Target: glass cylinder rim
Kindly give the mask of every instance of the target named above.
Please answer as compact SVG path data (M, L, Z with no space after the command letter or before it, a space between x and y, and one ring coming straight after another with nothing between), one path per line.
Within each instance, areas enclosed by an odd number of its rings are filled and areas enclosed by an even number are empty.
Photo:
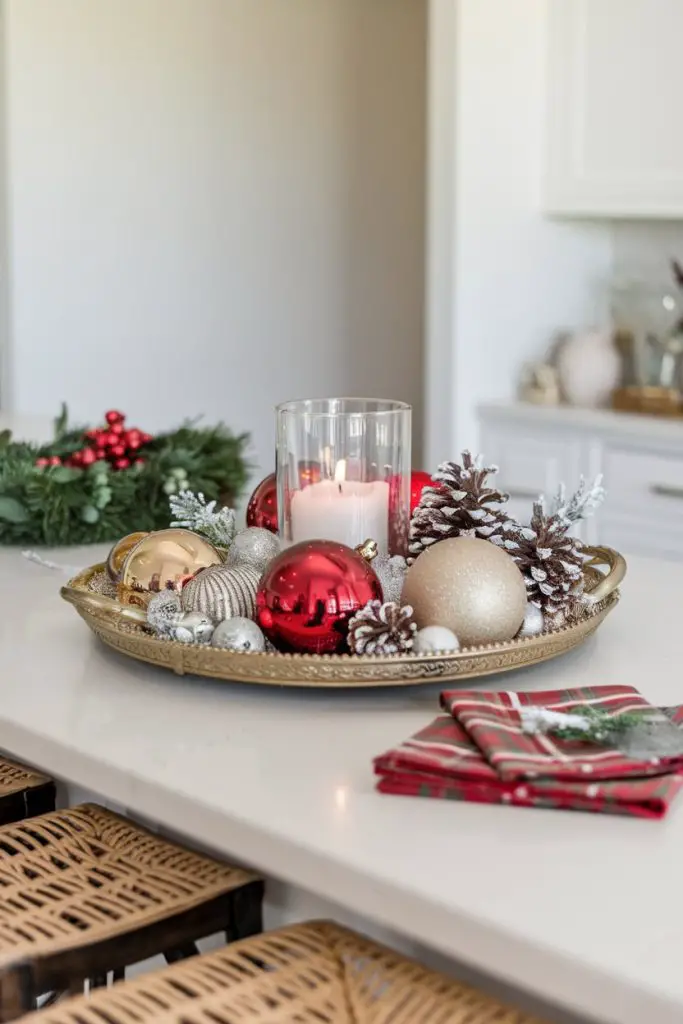
M334 397L297 399L288 400L277 405L276 410L278 418L285 414L302 414L331 419L339 418L392 416L401 415L412 411L412 404L403 401L390 399L373 398L358 396L332 396ZM327 410L314 408L318 406L332 405L335 403L357 403L374 404L380 407L375 409L339 410Z

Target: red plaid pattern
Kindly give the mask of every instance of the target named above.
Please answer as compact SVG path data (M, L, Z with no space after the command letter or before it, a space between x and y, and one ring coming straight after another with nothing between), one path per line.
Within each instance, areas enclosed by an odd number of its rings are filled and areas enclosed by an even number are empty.
M378 787L380 792L403 795L424 796L487 803L506 803L519 806L549 807L657 818L662 817L683 784L683 775L672 773L620 779L582 778L574 781L552 777L529 780L502 779L461 723L448 715L442 715L408 740L375 760L374 767L379 778ZM673 721L683 727L683 706L667 711ZM442 695L444 706L449 707L453 699L469 696L461 692ZM535 697L538 705L546 695L519 694L525 697ZM615 692L632 697L632 693L622 688L612 688Z
M615 779L665 774L683 769L683 756L640 759L627 756L615 747L565 740L546 733L528 734L523 731L520 715L521 708L540 708L567 713L578 712L587 705L607 712L610 716L652 709L652 705L631 686L614 686L524 693L461 691L444 692L441 697L442 707L458 720L500 778L509 781L540 779L575 781Z

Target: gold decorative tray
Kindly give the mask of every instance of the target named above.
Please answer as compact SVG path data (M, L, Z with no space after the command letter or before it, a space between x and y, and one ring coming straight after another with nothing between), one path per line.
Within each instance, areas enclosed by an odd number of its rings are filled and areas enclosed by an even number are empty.
M61 589L61 596L74 606L91 629L104 643L128 656L184 674L192 674L224 680L283 686L297 686L329 688L350 686L363 687L409 685L439 681L462 680L510 670L538 663L563 654L581 643L594 632L619 599L618 588L625 574L626 564L620 553L605 547L584 548L588 558L584 571L588 601L583 616L571 625L534 637L471 648L447 654L374 656L331 655L327 656L269 653L237 653L205 646L185 644L157 637L149 633L139 618L139 610L124 606L102 592L107 589L105 566L101 564L85 569Z

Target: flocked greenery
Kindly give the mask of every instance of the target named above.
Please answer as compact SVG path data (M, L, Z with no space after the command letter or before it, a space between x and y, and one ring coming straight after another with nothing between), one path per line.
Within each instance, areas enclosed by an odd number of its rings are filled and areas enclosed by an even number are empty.
M13 441L9 431L0 432L0 543L20 545L66 545L115 540L131 532L165 528L169 523L168 492L177 490L177 483L226 504L232 503L242 492L248 479L249 466L246 457L248 434L236 436L223 424L208 428L188 422L173 432L158 435L138 452L145 462L125 470L113 471L107 462L99 461L86 468L74 468L63 465L41 468L34 465L38 457L60 456L63 460L83 446L84 428L70 428L65 408L56 422L53 443L41 446Z

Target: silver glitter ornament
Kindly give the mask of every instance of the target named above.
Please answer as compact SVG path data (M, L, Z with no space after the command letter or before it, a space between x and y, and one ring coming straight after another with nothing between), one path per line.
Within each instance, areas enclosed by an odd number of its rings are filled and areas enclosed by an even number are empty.
M372 560L371 565L379 579L382 586L384 603L399 603L407 569L407 561L401 556L380 555Z
M543 613L539 607L531 602L528 602L523 623L517 634L517 638L522 638L536 636L543 632L545 623Z
M225 564L230 567L248 565L253 566L261 575L268 565L281 550L279 537L266 529L258 527L249 527L236 535L228 551Z
M182 613L181 602L179 592L172 590L165 590L156 594L150 599L146 611L148 624L159 636L171 636L174 629L177 624Z
M457 636L448 628L441 626L427 626L417 632L414 639L413 651L418 654L426 654L440 652L458 651L460 646Z
M248 619L240 617L236 617L220 622L215 628L211 642L213 647L241 652L261 652L265 650L265 637L256 623Z
M213 624L207 616L197 612L186 612L180 614L171 632L171 638L179 642L189 644L210 644L214 628Z
M181 594L182 608L187 611L198 611L207 616L215 623L234 617L252 618L255 610L255 601L261 573L253 564L229 566L223 564L202 569L184 585Z

